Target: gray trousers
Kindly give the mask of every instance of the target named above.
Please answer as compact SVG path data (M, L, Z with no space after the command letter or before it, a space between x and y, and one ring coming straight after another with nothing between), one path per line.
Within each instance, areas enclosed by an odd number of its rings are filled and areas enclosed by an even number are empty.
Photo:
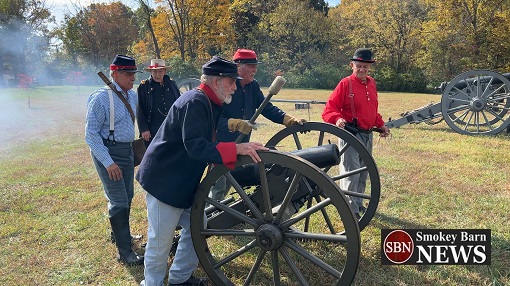
M116 142L116 144L108 144L109 153L114 162L119 166L122 171L122 179L117 181L111 180L105 167L92 154L92 157L95 167L103 185L105 195L108 201L108 210L110 219L122 209L129 209L134 195L134 161L131 143Z
M339 170L340 168L340 175L364 167L365 165L358 152L351 146L343 153L340 159ZM340 180L340 189L360 193L364 193L366 188L366 183L368 175L367 171L361 173L349 176ZM359 132L355 135L363 144L369 152L372 155L373 137L373 133L368 134ZM363 199L358 197L348 197L351 207L354 213L359 213L360 209L363 205ZM343 139L339 139L339 148L341 149L346 143Z

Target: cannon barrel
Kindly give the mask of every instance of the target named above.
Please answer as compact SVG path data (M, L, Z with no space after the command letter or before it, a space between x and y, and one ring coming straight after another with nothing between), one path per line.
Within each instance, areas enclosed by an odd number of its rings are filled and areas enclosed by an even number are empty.
M340 153L336 144L327 144L314 147L297 150L290 152L280 152L283 154L291 154L305 160L319 168L323 168L339 164L340 160ZM283 166L276 163L264 163L267 180L271 182L269 191L271 194L271 203L273 207L283 201L285 194L282 190L286 190L291 182L287 179L294 177L295 171L287 166ZM255 186L256 189L250 196L251 201L258 206L262 205L263 201L262 192L259 191L261 183L261 178L258 165L254 163L249 163L237 168L229 173L242 188ZM238 219L230 217L224 212L216 213L212 213L208 220L208 225L214 228L229 228L241 222ZM292 207L300 208L297 206L303 203L303 198L309 196L311 190L315 188L314 182L306 180L307 184L300 184L293 194L292 199ZM234 202L229 205L230 208L243 213L248 211L245 204L241 202ZM212 207L207 211L214 211L217 207ZM229 217L229 219L224 218Z
M454 86L460 90L461 90L467 87L469 82L469 86L470 85L476 84L476 78L470 78L462 80L461 80L454 85ZM490 84L500 84L503 82L499 79L491 76L483 76L481 77L480 78L480 82L485 84L489 83L492 78L492 83ZM442 82L439 87L438 87L434 89L439 90L443 92L446 87L448 86L449 82ZM502 76L510 80L510 73L504 73L506 74L502 74Z
M339 150L336 144L328 144L289 152L292 154L310 162L320 168L323 168L339 164L340 160L340 155ZM256 164L247 164L230 172L231 174L242 187L247 186L252 186L260 184L259 170ZM266 166L267 169L272 166Z

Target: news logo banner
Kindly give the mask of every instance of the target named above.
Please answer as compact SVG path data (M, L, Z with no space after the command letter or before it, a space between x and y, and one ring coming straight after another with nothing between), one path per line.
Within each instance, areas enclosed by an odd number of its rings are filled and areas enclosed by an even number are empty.
M491 229L385 229L381 229L381 261L383 265L396 265L394 264L415 265L419 264L426 265L491 265Z

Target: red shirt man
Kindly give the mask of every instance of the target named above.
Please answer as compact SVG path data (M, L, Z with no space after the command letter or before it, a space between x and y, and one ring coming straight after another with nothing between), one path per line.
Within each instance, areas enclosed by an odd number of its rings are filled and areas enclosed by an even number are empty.
M353 110L356 114L358 127L365 130L370 130L373 126L380 128L384 127L384 122L381 116L378 112L378 96L374 79L367 76L364 82L354 74L341 80L332 93L327 103L322 115L324 121L342 127L342 123L349 122L353 122L354 115ZM357 96L353 96L354 110L351 106L351 100L349 96L349 85L351 85L352 93ZM338 125L336 121L340 121Z
M372 77L368 76L368 72L373 62L376 62L372 58L371 51L367 49L358 49L355 54L350 63L353 73L339 82L326 104L322 117L324 121L338 126L342 128L348 123L353 122L354 114L357 118L357 124L360 129L368 131L373 127L377 127L385 131L380 135L384 137L389 134L389 129L385 126L381 116L378 112L378 97L375 80ZM352 98L354 104L352 104L349 94L351 93L355 95Z
M355 135L370 153L372 152L373 135L371 130L374 126L382 130L381 136L385 137L389 135L389 129L385 126L381 116L378 112L378 97L375 80L367 75L371 65L376 61L372 59L372 52L368 49L362 48L355 51L354 55L350 60L350 65L353 71L353 74L341 80L330 96L322 115L324 121L335 125L341 128L345 128L347 124L356 121L357 126L346 129ZM363 168L365 165L354 148L349 147L342 154L339 166L341 175ZM341 179L339 187L343 190L363 194L365 191L368 172L362 172L360 173L354 172L354 174ZM360 218L360 214L366 210L361 197L352 195L350 199L351 208L357 217ZM341 148L347 143L340 139L339 144Z

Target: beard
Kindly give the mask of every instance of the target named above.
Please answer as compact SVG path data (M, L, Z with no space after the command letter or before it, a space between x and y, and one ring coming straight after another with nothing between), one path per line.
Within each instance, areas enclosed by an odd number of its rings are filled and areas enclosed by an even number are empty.
M230 104L232 100L232 96L233 95L229 94L224 98L224 103L226 104Z
M220 86L220 92L221 96L220 100L224 103L226 104L230 104L232 100L232 95L225 92L225 91L223 87L224 86Z

